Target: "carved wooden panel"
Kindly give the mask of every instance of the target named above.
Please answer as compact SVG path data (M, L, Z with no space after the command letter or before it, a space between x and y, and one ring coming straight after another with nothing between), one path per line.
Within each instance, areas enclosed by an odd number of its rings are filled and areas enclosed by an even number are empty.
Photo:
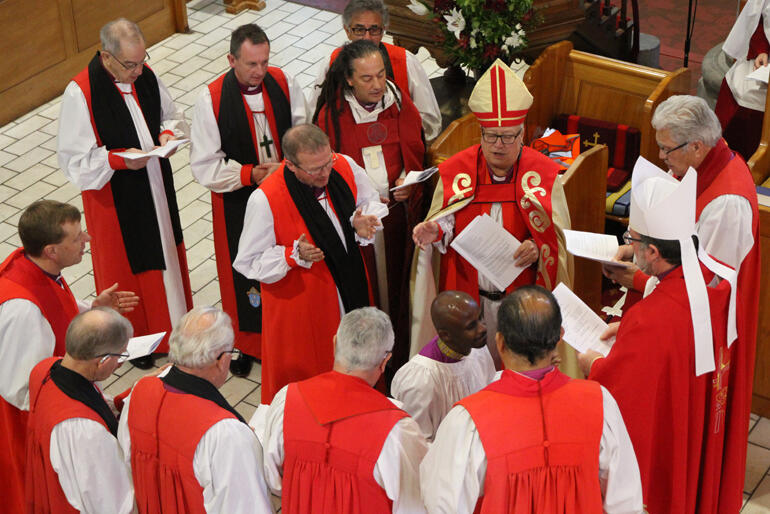
M0 53L3 57L3 72L0 76L0 92L5 90L64 60L66 56L62 24L59 14L58 2L54 0L7 0L0 3Z
M765 271L761 274L756 354L752 411L765 417L770 417L770 367L766 364L770 362L770 274ZM761 270L770 269L770 209L760 205L759 210L760 220L759 227L761 247Z
M166 2L162 0L133 0L129 2L118 0L72 0L72 11L74 16L77 45L77 51L83 51L94 45L99 43L99 31L106 22L117 18L124 17L136 22L143 20L152 14L163 10Z

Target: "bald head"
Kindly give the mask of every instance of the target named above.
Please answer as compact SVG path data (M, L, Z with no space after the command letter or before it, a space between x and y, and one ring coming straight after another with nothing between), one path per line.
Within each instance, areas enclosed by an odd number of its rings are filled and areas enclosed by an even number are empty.
M477 302L469 294L459 291L444 291L436 296L431 306L431 317L440 339L454 350L464 355L469 354L472 348L481 348L486 342L486 326L480 318L481 311Z
M301 124L293 127L286 131L281 141L281 147L285 158L294 163L299 163L298 153L313 154L329 146L329 138L320 128L315 125L309 124Z
M137 24L125 18L120 18L109 22L102 27L100 31L100 39L104 50L114 55L121 55L122 44L145 45L144 37L141 30Z
M506 348L516 354L524 357L532 364L546 357L556 346L561 337L561 313L557 302L550 291L540 286L523 286L502 300L498 313L498 331L502 336Z
M107 307L95 307L76 316L69 325L65 337L66 353L75 360L85 361L109 353L121 353L133 333L133 329L129 321L117 312Z

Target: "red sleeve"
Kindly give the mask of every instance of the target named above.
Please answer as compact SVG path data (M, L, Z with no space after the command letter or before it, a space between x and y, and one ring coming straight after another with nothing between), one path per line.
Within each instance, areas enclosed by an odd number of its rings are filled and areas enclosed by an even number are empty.
M114 404L118 412L122 412L123 407L125 398L131 393L133 387L130 387L118 395L114 397Z
M293 246L289 247L285 247L285 258L290 267L293 268L297 266L297 262L292 258Z
M764 26L762 16L760 16L758 25L750 40L747 59L754 60L760 53L770 53L770 43L768 41L764 31Z
M160 136L166 134L167 134L173 137L174 135L173 131L169 130L164 130L158 135Z
M436 242L441 241L444 235L444 232L440 224L437 223L438 229L438 234L436 238L433 242Z
M122 157L115 155L118 151L119 152L125 151L125 149L114 149L109 151L108 156L108 162L110 166L113 170L117 170L128 169L125 161Z
M651 277L642 271L638 269L635 273L633 279L633 289L640 292L644 292L646 286L647 280Z
M252 164L245 164L247 165L242 165L240 177L241 177L241 183L245 186L253 185L252 172L254 165Z

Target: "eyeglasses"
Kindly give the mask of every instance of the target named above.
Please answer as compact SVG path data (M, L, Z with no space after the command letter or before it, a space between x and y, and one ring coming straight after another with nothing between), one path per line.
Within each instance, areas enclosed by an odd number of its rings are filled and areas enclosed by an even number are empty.
M642 239L634 238L631 235L630 231L628 230L622 235L623 241L627 244L632 244L632 242L637 242L641 243L645 242Z
M516 134L495 134L486 132L482 130L482 139L487 143L491 144L495 144L498 139L505 145L509 145L515 143L518 138L522 136L523 132L523 129Z
M242 354L242 352L238 349L234 348L234 349L221 352L218 356L216 360L218 360L225 354L230 354L232 355L231 359L233 360L237 360L241 358Z
M381 35L383 31L383 27L376 25L371 26L367 27L360 25L350 27L350 31L355 35L358 36L364 36L368 32L372 36L377 36Z
M337 160L337 154L332 154L331 158L327 163L320 167L312 170L305 169L300 166L296 163L289 161L298 169L310 175L316 175L328 171L332 169Z
M114 55L108 52L103 53L107 53L127 70L132 71L138 67L143 65L150 60L150 57L147 51L145 54L145 57L143 61L138 63L128 62L129 63L124 63L121 61Z
M122 353L107 353L95 356L97 357L94 358L101 357L100 365L107 361L111 357L117 357L117 363L123 363L128 359L130 355L127 351Z
M665 147L659 145L659 149L667 156L671 153L684 147L689 144L689 142L685 142L675 147L670 149L666 149Z

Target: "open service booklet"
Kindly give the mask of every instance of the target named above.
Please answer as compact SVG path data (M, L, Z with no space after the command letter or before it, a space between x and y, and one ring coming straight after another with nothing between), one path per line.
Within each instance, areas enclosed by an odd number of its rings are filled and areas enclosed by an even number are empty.
M615 338L604 341L600 340L600 336L609 326L563 283L559 283L557 287L552 292L559 305L562 316L562 325L564 332L563 340L578 351L582 353L588 350L594 350L607 357Z
M573 255L600 262L606 265L620 267L628 267L630 263L613 260L619 248L618 242L616 237L612 235L587 232L564 229L565 240L567 251Z
M497 287L499 291L504 291L518 276L525 268L514 265L513 255L521 244L518 240L487 214L477 216L454 238L450 245L454 249L473 266Z
M146 356L152 353L159 345L166 333L166 332L157 333L130 338L128 343L127 350L129 354L128 360Z
M176 139L168 142L164 145L156 148L148 152L117 152L114 154L126 160L135 160L149 156L164 158L169 156L176 149L190 141L189 139Z

